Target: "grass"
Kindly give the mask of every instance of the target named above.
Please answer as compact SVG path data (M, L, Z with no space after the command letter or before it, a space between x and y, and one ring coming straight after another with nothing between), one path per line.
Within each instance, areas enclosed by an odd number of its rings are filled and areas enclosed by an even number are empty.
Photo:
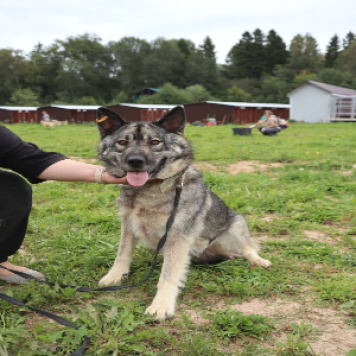
M155 294L162 258L152 278L144 285L114 293L77 293L34 283L22 287L0 284L0 292L8 294L32 306L42 308L72 320L81 328L77 331L64 328L27 310L0 301L0 355L10 353L17 356L66 355L80 347L83 335L89 335L92 341L85 356L146 355L214 355L263 356L356 355L356 350L339 345L338 353L313 350L324 329L308 319L312 307L338 313L345 322L340 328L351 328L356 334L356 168L356 143L353 124L331 124L295 124L275 137L263 137L257 130L250 136L233 136L231 126L205 127L187 127L187 138L193 143L197 163L202 164L205 183L231 207L245 216L252 233L261 240L262 255L272 261L274 266L268 270L250 267L246 260L236 259L212 266L192 265L186 285L179 298L176 317L160 323L142 314ZM33 186L34 204L24 248L27 255L16 254L12 261L44 272L50 281L94 287L113 262L119 242L120 226L114 200L121 193L118 187L92 184L51 182ZM10 126L15 133L45 149L92 162L95 158L98 135L95 126L74 126L51 128L35 125L19 125ZM297 303L308 311L295 314L266 315L267 307L250 313L239 312L238 308L258 301L272 304L281 301ZM154 254L142 248L137 248L128 282L133 282L145 277ZM279 162L281 166L253 172L229 173L229 165L245 160L268 164ZM308 232L316 232L325 238L309 237ZM209 164L216 169L204 168L204 164Z

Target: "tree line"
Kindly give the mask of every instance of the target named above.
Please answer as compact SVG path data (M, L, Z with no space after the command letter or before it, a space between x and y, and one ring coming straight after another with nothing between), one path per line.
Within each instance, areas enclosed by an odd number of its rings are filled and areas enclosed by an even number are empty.
M288 103L286 93L309 79L335 85L356 89L356 35L351 31L341 40L336 34L331 38L325 54L320 53L316 39L310 34L296 35L288 46L273 29L265 35L259 28L252 32L244 32L241 38L229 51L225 64L217 64L215 46L209 35L198 46L188 39L166 39L160 37L150 42L134 37L127 37L104 44L98 35L85 34L56 40L50 45L46 47L39 43L27 54L17 49L0 49L0 105L35 106L51 104L60 104L104 105L123 102L132 102L132 94L143 88L159 88L161 92L152 96L139 98L140 103L168 103L177 104L209 100Z

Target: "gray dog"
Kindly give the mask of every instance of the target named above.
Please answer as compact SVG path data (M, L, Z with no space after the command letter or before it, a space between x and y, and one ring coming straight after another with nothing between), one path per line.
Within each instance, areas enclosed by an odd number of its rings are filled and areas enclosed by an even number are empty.
M119 250L113 266L105 277L100 280L100 286L118 284L129 271L134 248L139 240L152 249L156 249L159 240L165 231L167 220L172 212L177 182L183 183L183 188L175 220L169 232L163 251L164 261L158 285L158 291L151 305L146 310L145 314L156 314L156 319L164 319L174 314L179 288L183 288L190 260L194 259L209 263L219 262L230 256L243 256L252 264L268 268L272 263L258 256L258 246L250 234L244 218L226 206L224 202L207 188L203 182L201 174L192 166L193 152L189 142L183 137L185 125L185 115L183 107L175 107L157 122L136 122L128 123L116 114L105 108L100 108L97 112L97 121L101 139L99 147L99 159L104 162L107 169L114 176L121 177L126 176L130 185L123 187L121 195L118 199L119 214L122 220L122 230Z

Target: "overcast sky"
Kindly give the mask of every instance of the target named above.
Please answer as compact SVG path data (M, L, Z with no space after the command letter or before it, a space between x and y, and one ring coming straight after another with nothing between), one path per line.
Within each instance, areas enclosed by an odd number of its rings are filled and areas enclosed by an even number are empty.
M36 43L40 42L48 46L56 39L64 39L69 36L75 36L86 32L99 35L105 44L109 41L116 41L125 36L133 36L150 41L160 36L167 39L178 38L190 39L198 46L208 34L215 44L219 63L224 63L227 54L231 47L240 40L243 32L248 31L252 32L259 27L266 35L271 28L275 30L289 46L291 40L297 33L304 34L308 32L318 41L320 51L324 53L332 35L337 34L342 40L349 31L356 33L356 0L345 0L338 2L334 0L248 0L244 1L234 0L180 0L176 1L164 0L61 0L0 0L0 48L8 48L21 49L27 52L31 51Z

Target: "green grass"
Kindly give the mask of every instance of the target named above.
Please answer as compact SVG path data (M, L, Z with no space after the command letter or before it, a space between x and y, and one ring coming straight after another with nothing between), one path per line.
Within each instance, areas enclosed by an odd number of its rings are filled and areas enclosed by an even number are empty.
M25 309L0 302L0 355L6 354L5 349L16 356L65 355L80 347L83 334L89 335L92 341L85 354L94 356L135 355L185 355L296 356L317 355L310 346L320 330L304 321L290 322L284 318L266 317L262 313L244 314L227 307L255 299L273 301L277 299L297 301L306 306L339 310L347 319L344 326L356 329L355 313L356 293L356 169L351 169L356 163L355 124L295 124L275 137L264 137L256 129L251 136L232 136L232 126L206 127L187 127L187 138L193 143L197 163L207 162L217 167L215 171L203 171L205 182L232 208L245 215L252 234L263 237L261 254L272 261L274 266L268 270L250 267L246 260L236 259L212 266L192 265L186 285L178 300L177 314L173 319L159 323L143 314L155 294L162 258L152 278L144 285L114 293L77 293L34 283L22 287L0 284L0 292L9 294L30 305L52 311L73 321L81 328L77 331L62 327ZM120 226L114 200L120 193L119 188L94 184L53 182L33 186L34 204L24 248L33 258L16 254L12 261L44 272L50 281L93 287L113 263L119 242ZM72 126L49 129L38 125L19 125L8 126L23 138L49 151L57 151L72 157L95 160L99 134L94 126ZM127 283L142 279L148 271L153 254L142 248L137 248ZM251 160L267 163L281 162L281 166L251 173L243 172L233 175L228 173L228 165L242 160ZM328 237L327 241L310 239L305 230L317 231ZM192 312L200 314L201 323L194 323ZM222 310L215 308L219 300L223 302ZM349 356L354 354L354 350L344 350ZM353 170L349 176L342 173Z

